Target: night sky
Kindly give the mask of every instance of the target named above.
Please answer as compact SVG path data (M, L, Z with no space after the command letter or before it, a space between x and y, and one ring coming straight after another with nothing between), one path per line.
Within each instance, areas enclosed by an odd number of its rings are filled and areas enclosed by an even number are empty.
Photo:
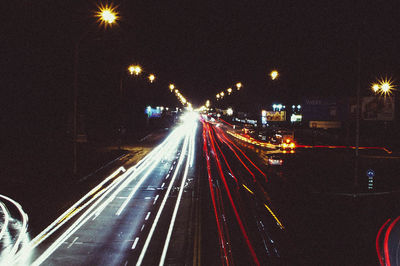
M270 70L276 68L282 73L278 85L285 88L292 102L304 96L325 96L354 95L357 82L357 60L360 53L360 74L362 94L368 94L369 85L378 77L387 76L399 81L400 70L399 64L400 30L398 18L399 7L388 1L165 1L146 0L113 2L118 6L121 19L116 27L106 29L98 27L94 17L97 1L26 1L11 4L1 26L2 44L1 77L4 105L2 121L12 127L42 130L46 128L64 130L72 110L72 70L74 43L85 31L89 32L81 42L79 74L80 108L90 116L103 118L111 122L113 110L118 107L118 96L121 71L127 64L139 63L147 73L153 72L157 75L158 83L151 87L143 81L133 81L128 77L124 77L125 90L133 90L138 87L145 88L142 93L128 92L134 103L140 98L151 103L179 104L168 92L168 83L172 81L193 104L202 104L221 90L232 86L238 81L243 82L248 100L267 99L270 85L267 75Z

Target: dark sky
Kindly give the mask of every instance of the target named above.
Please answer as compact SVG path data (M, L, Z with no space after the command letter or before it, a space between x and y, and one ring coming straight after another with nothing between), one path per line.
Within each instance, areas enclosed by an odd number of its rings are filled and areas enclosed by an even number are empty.
M40 116L44 124L48 118L66 120L72 108L72 75L73 49L75 41L87 29L90 33L81 41L80 56L80 78L81 108L93 113L105 114L118 105L118 92L121 69L129 63L140 63L146 72L155 72L158 78L158 84L151 88L143 82L139 84L126 79L127 88L141 86L148 92L159 96L157 100L164 98L166 102L176 102L168 93L167 84L173 81L194 104L201 104L221 90L230 87L238 81L242 82L247 95L257 95L258 99L268 98L269 81L266 74L275 67L281 72L280 84L286 88L293 101L302 96L353 95L357 82L357 59L360 51L361 88L364 93L368 93L368 86L376 77L387 76L399 80L399 63L400 31L397 6L388 1L220 1L213 0L195 1L167 1L145 0L115 2L122 17L117 27L102 29L97 27L93 14L96 9L96 1L58 1L50 0L34 1L22 0L11 3L1 27L2 38L1 75L7 114L12 114L17 120ZM152 98L142 94L136 96Z

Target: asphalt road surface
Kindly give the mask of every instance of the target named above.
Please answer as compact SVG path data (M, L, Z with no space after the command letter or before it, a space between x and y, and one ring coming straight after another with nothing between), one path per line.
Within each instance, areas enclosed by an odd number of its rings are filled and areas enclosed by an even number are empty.
M396 173L400 172L398 158L379 155L362 156L358 164L359 176L359 188L355 191L352 185L354 180L354 159L345 151L308 149L284 152L272 145L260 146L240 138L230 126L218 121L212 121L205 117L200 118L196 113L188 113L164 141L133 167L122 166L84 196L16 254L13 263L24 265L24 259L29 258L32 265L235 265L373 265L379 262L375 247L375 239L380 228L388 219L397 217L400 208L399 195L394 188L400 188ZM272 156L282 158L282 165L271 165L268 159ZM373 181L365 176L365 170L370 176L371 170L375 173ZM392 234L389 239L392 247L397 240Z
M33 265L151 265L169 263L183 264L188 257L185 252L191 252L187 243L191 224L186 221L191 218L191 211L188 204L191 200L191 192L194 188L195 158L195 139L198 123L196 113L188 116L170 134L163 143L158 146L135 166L126 170L123 166L107 178L62 215L41 233L32 240L30 248L24 249L17 255L30 254ZM18 255L16 260L18 264Z

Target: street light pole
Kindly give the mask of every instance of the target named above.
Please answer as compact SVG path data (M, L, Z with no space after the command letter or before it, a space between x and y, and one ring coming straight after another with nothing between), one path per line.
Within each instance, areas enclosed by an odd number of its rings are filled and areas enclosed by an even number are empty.
M73 84L74 94L73 117L73 174L76 175L77 173L77 127L78 113L77 115L78 109L78 75L79 53L79 47L81 38L75 43L74 56L74 80Z
M355 189L357 189L359 184L358 183L358 171L359 151L360 127L360 96L361 68L361 54L360 50L361 46L360 41L360 37L358 40L358 46L357 67L357 86L356 99L357 103L356 104L356 129L355 150L355 159L354 180L354 185Z
M78 149L78 88L78 77L79 57L79 53L81 41L86 37L90 30L90 28L86 28L88 29L79 37L75 43L74 52L74 58L73 73L74 71L73 89L74 93L73 94L74 99L73 110L73 174L76 175L78 167L77 163ZM110 6L106 5L107 6L100 6L99 9L100 9L97 13L98 21L106 26L115 23L118 18L118 13L116 13L115 8L111 4Z

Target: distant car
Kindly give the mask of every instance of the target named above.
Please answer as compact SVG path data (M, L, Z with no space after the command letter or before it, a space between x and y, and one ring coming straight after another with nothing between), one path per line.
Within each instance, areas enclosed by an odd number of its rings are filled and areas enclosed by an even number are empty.
M279 158L281 157L275 156L270 156L268 159L268 164L274 166L279 166L283 165L283 159Z
M287 138L283 140L281 146L281 150L294 150L296 146L296 145L292 139L288 138Z

